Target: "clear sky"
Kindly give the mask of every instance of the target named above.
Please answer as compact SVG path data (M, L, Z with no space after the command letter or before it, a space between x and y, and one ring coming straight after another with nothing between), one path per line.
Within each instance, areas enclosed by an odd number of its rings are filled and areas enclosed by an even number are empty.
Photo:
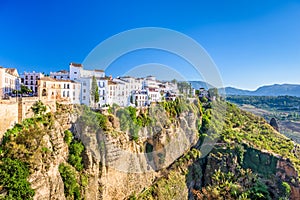
M183 33L193 38L203 46L210 55L219 69L225 85L248 89L255 89L261 85L277 83L300 83L300 1L293 0L205 0L184 1L176 0L156 0L106 1L98 0L90 1L68 0L64 1L60 0L35 0L0 0L0 66L7 67L17 67L20 74L24 71L42 71L47 73L63 69L67 69L70 62L82 63L88 53L102 41L113 35L129 29L143 27L162 27L172 29ZM146 54L137 54L135 57L129 54L129 58L135 59L139 58L141 62L136 64L142 65L144 61L166 64L171 61L163 62L149 56L145 58L141 56ZM118 72L113 70L109 72L115 76ZM172 59L172 55L165 57ZM126 62L120 64L128 63L128 57Z

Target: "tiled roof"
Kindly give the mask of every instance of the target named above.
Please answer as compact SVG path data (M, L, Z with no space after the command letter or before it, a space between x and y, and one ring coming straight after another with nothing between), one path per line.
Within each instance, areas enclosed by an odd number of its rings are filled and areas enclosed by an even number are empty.
M70 82L77 83L77 82L69 80L60 80L49 77L42 77L39 79L45 81L60 82Z
M104 70L98 69L94 69L95 72L104 72Z
M4 68L6 73L7 73L14 76L19 76L17 70L18 69L12 68Z
M109 80L108 83L108 85L117 85L117 83L113 81Z
M75 67L83 67L83 65L81 64L75 63L71 63L69 64Z

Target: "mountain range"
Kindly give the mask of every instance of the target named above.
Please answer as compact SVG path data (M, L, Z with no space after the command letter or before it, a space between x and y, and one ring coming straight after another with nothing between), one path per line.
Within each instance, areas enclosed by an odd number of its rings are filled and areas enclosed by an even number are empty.
M273 85L268 85L259 87L258 89L253 91L249 90L245 90L232 87L225 87L225 91L226 95L230 95L255 96L286 96L284 95L300 97L300 85L296 84L275 84ZM202 81L190 81L190 82L195 89L203 88L207 89L212 87L212 86Z

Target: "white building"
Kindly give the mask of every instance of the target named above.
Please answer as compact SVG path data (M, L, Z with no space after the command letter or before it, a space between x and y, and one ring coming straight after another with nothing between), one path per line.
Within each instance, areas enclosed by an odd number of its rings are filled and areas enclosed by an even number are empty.
M55 79L62 80L70 80L70 75L69 71L65 70L59 70L61 71L54 72L50 72L50 77Z
M135 90L133 91L132 92L132 101L131 103L136 105L138 107L143 107L149 105L148 96L147 91L145 90Z
M149 103L156 102L160 102L162 100L162 96L159 90L159 86L160 82L158 82L154 76L148 76L144 79L143 84L143 89L147 91Z
M107 103L108 78L105 77L105 72L102 70L94 69L96 70L87 70L83 69L83 65L82 64L70 63L69 73L70 77L70 80L78 82L81 84L81 103L90 106L97 108L100 108L106 105ZM97 83L99 95L99 102L95 103L91 94L92 85L93 77L95 77Z
M108 83L108 79L106 78L98 77L96 78L96 82L98 87L99 99L99 101L95 103L91 94L91 93L93 78L89 77L82 77L81 79L80 77L81 89L81 103L87 105L87 106L91 106L96 108L100 108L106 105L107 103L107 99Z
M72 80L76 81L80 79L81 78L90 78L94 76L97 78L98 77L104 78L105 76L105 72L102 70L96 70L98 69L93 70L89 70L83 69L83 65L82 64L70 63L69 69L70 69L69 73L70 77L70 80Z
M25 72L22 74L21 75L21 80L22 84L26 86L28 89L32 90L33 93L37 93L38 91L38 80L41 80L39 79L45 76L43 74L39 72L34 72L34 71L32 72Z
M20 90L20 80L19 75L16 68L6 68L0 67L0 96L3 97L12 93L14 89L15 90Z
M115 92L113 97L112 98L114 102L115 103L120 106L124 107L129 105L130 103L130 96L131 92L130 90L128 81L126 81L120 78L115 78L114 77L113 82L116 83L115 88Z
M115 102L116 104L116 97L117 83L111 80L108 80L107 93L107 105L108 103L111 107Z
M81 85L80 83L69 80L59 80L48 77L42 77L38 82L38 96L40 99L53 100L57 100L58 102L62 102L74 104L80 104L80 97Z

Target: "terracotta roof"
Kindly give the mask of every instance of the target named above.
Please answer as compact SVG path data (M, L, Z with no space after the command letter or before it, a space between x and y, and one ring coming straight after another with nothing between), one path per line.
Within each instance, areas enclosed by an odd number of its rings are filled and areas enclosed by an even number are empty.
M94 69L95 72L104 72L104 70L98 69Z
M109 80L108 83L108 85L116 85L117 83L113 81Z
M71 63L69 64L75 67L83 67L83 65L81 64L75 63Z
M40 80L48 81L57 82L64 82L75 83L80 84L80 83L75 81L69 80L64 80L56 79L49 77L41 77Z
M19 76L17 70L18 69L12 68L4 68L6 73L7 73L14 76Z

